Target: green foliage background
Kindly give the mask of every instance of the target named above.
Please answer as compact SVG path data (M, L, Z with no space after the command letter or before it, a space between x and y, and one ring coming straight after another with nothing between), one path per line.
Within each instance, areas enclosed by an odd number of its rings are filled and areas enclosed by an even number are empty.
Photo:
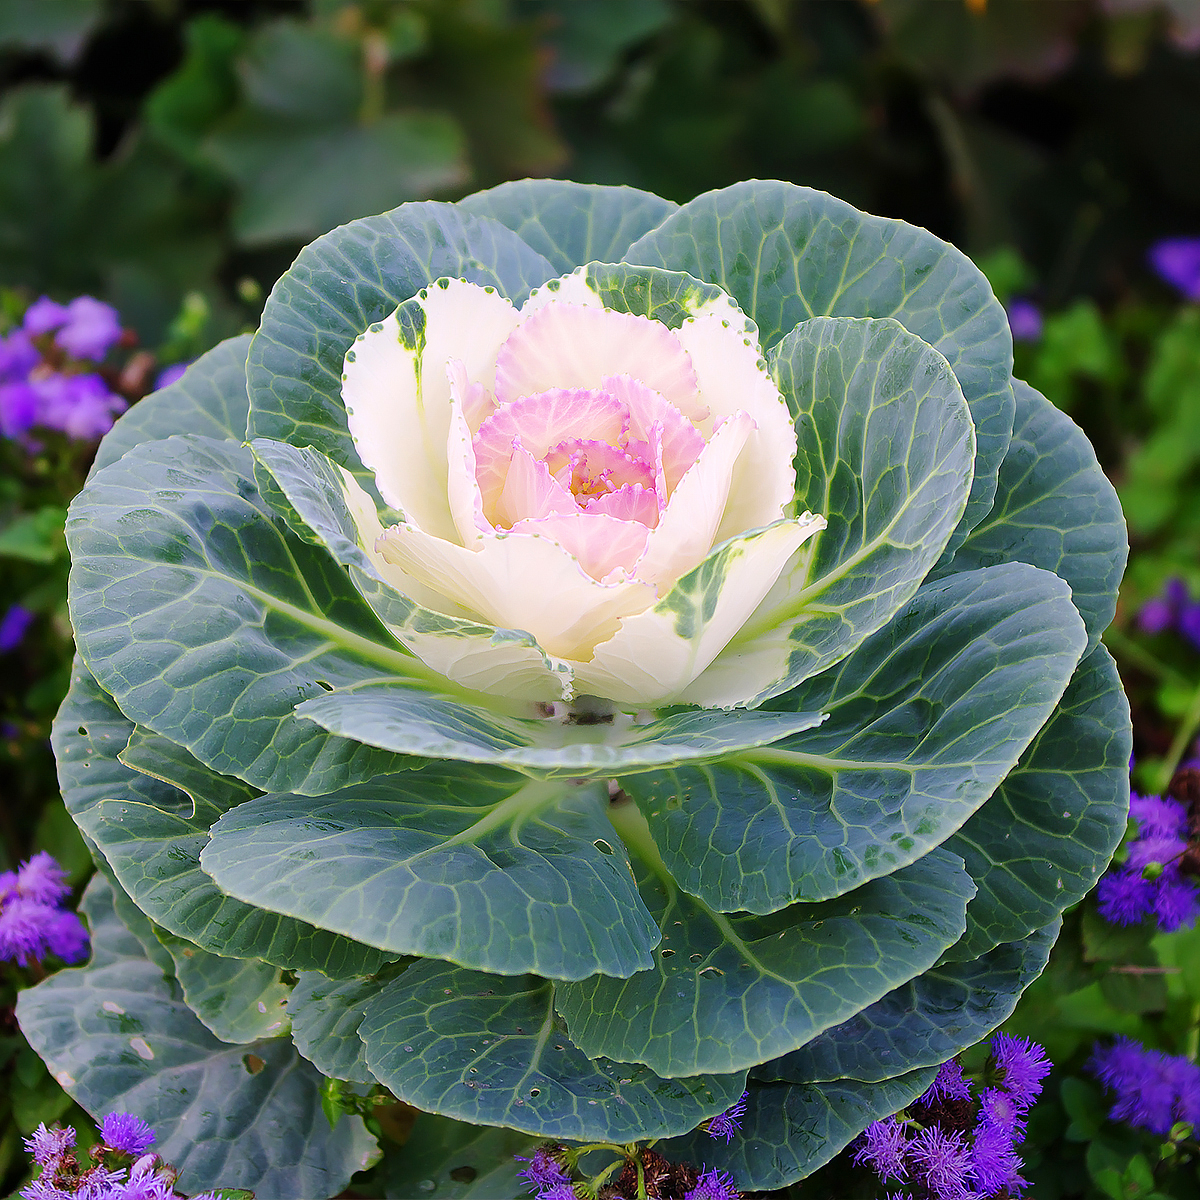
M416 198L449 198L526 174L635 185L679 201L745 177L781 178L826 189L863 209L920 223L962 247L982 265L1001 299L1031 295L1048 313L1041 340L1018 345L1016 370L1084 427L1123 495L1134 551L1116 622L1107 635L1134 701L1137 781L1157 789L1200 729L1200 656L1170 635L1136 636L1130 616L1174 574L1200 587L1200 316L1149 273L1144 252L1157 237L1200 233L1200 25L1188 5L1141 0L994 0L982 7L935 0L283 0L2 0L0 21L0 324L43 291L63 301L84 290L112 302L159 364L190 360L222 339L255 326L266 294L302 245L336 224ZM1105 1103L1080 1066L1096 1035L1123 1032L1194 1058L1200 1019L1200 936L1108 927L1086 903L1071 914L1050 964L1009 1025L1044 1042L1058 1064L1027 1144L1037 1198L1200 1194L1187 1141L1166 1150L1104 1120ZM48 847L82 885L92 864L57 796L48 725L70 679L71 636L65 613L64 508L87 472L90 448L55 444L31 458L7 441L0 448L0 612L18 601L39 614L30 637L0 664L0 869ZM19 1185L26 1169L18 1140L41 1120L84 1120L8 1023L0 1027L0 1192ZM834 1176L803 1184L803 1196L868 1194L863 1176ZM430 1128L418 1146L451 1135ZM6 1022L14 983L0 997Z

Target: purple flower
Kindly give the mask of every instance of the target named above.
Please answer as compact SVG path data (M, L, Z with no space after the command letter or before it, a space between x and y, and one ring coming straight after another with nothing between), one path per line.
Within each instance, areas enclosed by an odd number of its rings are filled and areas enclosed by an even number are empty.
M66 319L55 338L56 343L76 359L86 358L98 361L103 359L108 350L120 337L122 332L118 315L114 308L85 294L73 300L66 307Z
M744 1092L739 1100L725 1112L709 1120L704 1126L707 1133L714 1138L723 1137L727 1145L731 1141L736 1132L741 1129L741 1120L745 1115L748 1097L748 1092Z
M1200 1068L1185 1058L1150 1050L1127 1038L1119 1038L1109 1047L1097 1046L1088 1065L1090 1071L1117 1094L1110 1114L1113 1120L1124 1121L1165 1137L1178 1119L1195 1123L1200 1114Z
M74 1193L66 1192L44 1177L42 1177L33 1181L18 1193L23 1200L74 1200Z
M978 1117L978 1129L990 1128L998 1130L1011 1140L1017 1143L1023 1139L1026 1125L1022 1117L1024 1111L1004 1089L988 1088L981 1093Z
M1186 838L1188 830L1188 815L1186 807L1176 799L1132 794L1130 801L1130 814L1138 823L1140 835L1147 836Z
M70 892L70 887L65 881L65 873L55 860L48 852L43 851L34 855L19 868L16 878L16 890L19 895L43 904L58 905Z
M1153 907L1156 888L1154 883L1144 878L1140 872L1131 871L1121 867L1107 874L1100 880L1097 891L1099 913L1108 921L1115 924L1138 924L1149 914Z
M7 338L0 338L0 381L24 381L32 369L41 361L41 357L29 334L23 329L17 329L10 333Z
M979 1193L983 1196L994 1196L1000 1193L1019 1194L1029 1184L1020 1174L1022 1161L1013 1144L1012 1138L995 1125L985 1125L976 1130L971 1153L971 1167Z
M0 961L14 961L21 967L28 966L30 962L41 959L48 950L44 929L57 910L19 897L8 902L0 913Z
M935 1200L974 1200L974 1192L970 1185L973 1179L972 1152L959 1132L948 1133L935 1125L922 1130L911 1142L908 1149L908 1160L914 1172L923 1182Z
M1158 241L1150 250L1148 256L1151 266L1160 278L1180 291L1190 301L1200 301L1200 238L1179 237Z
M961 1064L955 1058L941 1064L933 1082L917 1103L931 1105L950 1100L964 1100L971 1098L970 1084L963 1075Z
M156 1140L155 1134L144 1120L132 1114L120 1112L111 1112L104 1117L101 1129L101 1135L105 1143L112 1149L136 1158L146 1154Z
M89 935L81 920L74 912L58 909L46 921L43 928L47 951L67 963L81 962L88 957L90 942Z
M13 604L8 609L3 618L0 618L0 654L10 652L20 645L26 634L35 614L19 604Z
M1040 340L1043 330L1043 320L1041 311L1032 301L1022 298L1013 298L1008 302L1007 309L1012 338L1016 341L1034 342Z
M126 400L109 392L103 378L94 374L66 375L56 373L34 382L33 386L38 394L39 408L37 424L60 431L77 440L91 440L101 437L111 429L115 416L127 409Z
M714 1169L705 1171L700 1175L695 1187L685 1193L685 1200L740 1200L740 1194L736 1188L732 1176L728 1173Z
M909 1144L905 1125L895 1117L895 1115L868 1125L862 1136L862 1140L854 1154L855 1165L870 1164L882 1181L894 1177L900 1179L905 1177L905 1153Z
M570 1182L570 1175L553 1156L548 1148L542 1146L535 1153L532 1159L525 1159L518 1156L518 1160L528 1162L530 1166L518 1173L518 1177L523 1179L536 1191L543 1192L557 1185Z
M58 304L43 295L26 310L23 320L23 331L35 336L49 332L58 328L66 322L68 315L66 307Z
M182 378L190 364L185 362L168 366L159 373L155 381L155 391L171 385Z
M1200 915L1200 894L1193 880L1183 877L1176 872L1170 876L1164 875L1160 880L1154 899L1154 913L1160 929L1168 933L1193 924Z
M48 1129L42 1122L30 1137L24 1139L25 1148L33 1157L36 1163L44 1167L56 1166L63 1156L73 1149L76 1143L76 1131L72 1127Z
M39 404L37 391L26 382L0 383L0 434L7 438L14 439L22 436L36 423Z
M1181 579L1172 578L1165 586L1162 596L1146 602L1138 613L1138 626L1144 633L1157 634L1173 628L1188 640L1196 648L1200 649L1200 605L1192 601L1186 584Z
M570 1182L564 1182L555 1183L546 1190L537 1193L537 1200L578 1200L576 1193Z
M993 1060L1001 1076L1003 1087L1018 1105L1027 1108L1034 1102L1042 1090L1042 1081L1052 1068L1043 1048L1027 1039L999 1033L992 1038L990 1045Z

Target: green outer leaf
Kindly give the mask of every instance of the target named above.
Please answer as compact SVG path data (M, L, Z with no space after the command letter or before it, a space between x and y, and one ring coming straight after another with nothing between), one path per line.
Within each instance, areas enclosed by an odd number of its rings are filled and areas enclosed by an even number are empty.
M381 991L388 980L375 977L333 980L316 971L300 973L296 985L287 1001L287 1008L292 1024L292 1036L297 1049L327 1077L358 1083L373 1083L374 1079L366 1065L365 1048L358 1034L366 1003Z
M279 968L262 960L225 957L208 952L164 930L157 935L173 960L176 979L183 991L184 1002L208 1030L223 1043L249 1043L264 1038L287 1036L289 1023L285 1006L291 988L281 982Z
M522 1194L524 1184L516 1177L521 1165L516 1156L531 1158L537 1142L515 1131L455 1121L423 1112L417 1119L402 1151L388 1157L385 1195L392 1200L411 1200L416 1196L435 1195L440 1200L490 1200ZM465 1179L467 1171L475 1174Z
M731 751L770 744L790 734L819 725L824 717L820 712L792 714L690 710L638 725L629 715L617 713L609 723L575 724L568 718L527 719L500 715L477 707L428 698L400 685L382 685L331 692L297 706L296 715L314 721L329 731L374 746L405 753L507 766L541 776L568 778L623 775L668 765L718 758Z
M370 1070L401 1099L420 1108L474 1123L501 1125L554 1139L626 1141L679 1134L734 1104L744 1088L744 1073L664 1081L645 1068L585 1056L561 1030L555 1018L552 985L533 976L497 977L429 960L414 964L369 1004L360 1029Z
M666 1077L741 1070L798 1048L825 1029L843 1022L903 982L929 968L965 927L965 907L975 888L957 858L937 848L916 863L845 896L819 905L797 906L766 917L719 914L678 890L660 863L651 863L654 851L648 840L614 814L614 822L638 854L637 871L642 897L664 934L653 968L623 980L594 978L556 987L556 1004L575 1043L588 1055L644 1063Z
M776 676L753 703L786 690L842 658L883 625L911 598L941 553L962 514L971 485L975 442L970 415L957 380L943 357L894 321L814 318L790 333L771 353L771 371L794 417L798 437L796 507L826 516L828 527L812 538L705 675L745 672L744 661L765 657L773 663Z
M188 433L240 442L244 440L249 407L245 378L245 366L251 335L245 334L221 342L190 365L182 378L144 398L118 420L101 442L88 475L88 479L141 443L164 439L174 434Z
M111 891L100 877L90 884L83 904L93 931L93 958L87 967L64 970L19 995L18 1016L22 1030L60 1083L94 1117L117 1109L145 1119L159 1136L154 1150L180 1169L180 1186L189 1193L215 1187L250 1188L262 1200L335 1195L375 1154L375 1144L358 1118L346 1118L332 1131L320 1107L320 1075L282 1038L231 1047L215 1040L181 1001L113 913ZM243 1058L253 1053L264 1065L252 1075Z
M871 1123L890 1115L911 1103L926 1090L937 1072L926 1067L876 1084L850 1080L812 1085L751 1084L741 1132L727 1146L698 1130L655 1147L669 1159L702 1162L710 1168L730 1171L742 1191L772 1191L802 1179L833 1158Z
M1102 875L1125 832L1129 801L1129 766L1132 744L1129 708L1115 664L1105 647L1099 644L1081 663L1056 710L989 801L945 845L962 856L980 891L968 907L968 929L961 943L947 953L952 960L974 958L996 944L1020 938L1049 921L1082 898Z
M355 473L370 491L374 480L361 465L349 434L340 390L344 356L358 335L439 277L459 277L496 290L519 304L531 289L557 274L552 265L497 221L472 215L447 203L428 202L403 205L383 215L352 221L309 244L273 288L249 352L247 375L251 404L247 438L265 437L295 445L315 447Z
M633 776L621 782L645 813L668 867L680 886L721 911L769 912L795 900L817 900L838 895L915 860L948 837L993 793L1062 697L1087 638L1064 581L1024 564L1004 564L925 585L895 618L842 662L775 701L775 707L830 713L823 726L761 749L740 752L707 767L684 767Z
M627 186L609 186L557 180L529 179L509 182L465 197L456 207L475 216L490 217L505 225L548 261L557 274L566 274L585 263L618 261L635 241L679 209L676 203Z
M199 855L223 802L232 806L250 794L244 785L206 770L188 756L158 735L133 739L134 727L77 659L70 689L55 721L52 736L62 791L68 810L82 828L93 831L100 842L96 852L106 855L105 864L158 924L210 951L257 958L295 969L319 969L331 975L364 973L378 969L384 957L378 950L280 915L253 908L222 893L199 866ZM135 743L132 759L181 786L128 768L116 758L128 741ZM120 820L103 819L102 808L115 809ZM159 955L166 956L153 934L147 932ZM120 804L102 804L111 797L121 797Z
M748 181L698 196L633 245L624 257L630 262L681 270L728 290L759 327L764 349L769 349L800 322L816 316L892 317L946 356L963 389L977 432L975 477L967 509L948 549L953 549L990 508L996 487L996 474L1010 442L1015 408L1011 385L1012 341L1005 312L981 272L961 252L922 229L894 219L870 216L823 192L777 181Z
M428 668L395 646L335 561L281 528L254 485L250 451L227 442L188 436L142 445L96 475L71 505L67 534L73 557L68 598L80 653L97 679L132 719L184 746L206 765L266 790L285 789L320 794L359 778L405 769L413 762L339 739L291 715L294 704L330 686L409 674L424 678Z
M667 271L624 263L592 262L579 271L589 289L599 297L606 309L646 317L657 321L672 329L678 329L688 320L703 312L716 310L727 314L729 322L758 342L758 332L752 321L748 320L731 297L719 287L703 283L683 272Z
M1128 557L1127 533L1117 493L1103 472L1089 440L1073 421L1028 384L1013 380L1017 409L1012 443L1000 469L995 506L968 537L944 571L964 571L1004 561L1020 561L1055 572L1070 584L1074 601L1088 629L1090 650L1115 615L1118 588Z
M157 936L158 929L137 906L127 892L123 889L107 861L93 841L83 833L84 841L92 854L99 874L108 885L112 896L112 905L117 918L138 941L147 959L158 967L165 979L174 981L174 961Z
M993 1032L1012 1012L1023 991L1043 971L1062 922L1057 920L1027 939L999 946L975 961L935 967L904 984L841 1025L828 1030L798 1050L754 1069L752 1076L761 1081L780 1081L801 1084L846 1078L875 1083L921 1067L937 1066Z
M660 933L640 902L623 848L605 817L609 791L603 783L536 781L493 768L445 763L316 798L268 794L222 816L200 858L203 868L230 894L398 953L444 958L464 966L510 975L532 971L550 978L581 979L598 972L623 976L648 967Z

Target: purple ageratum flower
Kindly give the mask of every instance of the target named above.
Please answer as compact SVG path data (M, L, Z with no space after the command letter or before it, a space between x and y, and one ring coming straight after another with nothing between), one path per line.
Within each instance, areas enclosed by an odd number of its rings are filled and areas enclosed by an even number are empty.
M11 652L22 643L35 614L20 604L12 604L0 620L0 654Z
M102 360L111 346L120 338L122 332L118 315L114 308L85 294L73 300L66 306L66 318L55 338L56 343L74 358L81 359Z
M26 333L35 336L56 330L68 320L67 306L60 305L43 295L26 310L23 320L23 328Z
M1181 579L1175 578L1168 581L1161 596L1146 602L1138 613L1138 626L1144 633L1157 634L1173 628L1200 650L1200 605L1192 601L1186 584Z
M1025 1110L1020 1107L1006 1091L996 1088L988 1088L981 1092L977 1131L986 1128L997 1129L1015 1143L1023 1140L1026 1124L1022 1118Z
M44 926L44 935L47 951L67 963L76 963L88 958L90 939L86 928L75 913L68 910L57 909L52 917L48 918Z
M1110 1114L1111 1119L1126 1122L1166 1137L1176 1121L1200 1122L1200 1068L1182 1056L1170 1056L1144 1047L1128 1038L1118 1038L1112 1045L1105 1047L1097 1045L1088 1066L1089 1071L1117 1094Z
M43 851L36 854L20 866L16 876L16 890L19 895L43 904L57 905L69 895L70 887L65 881L65 872L48 852Z
M1041 339L1043 329L1043 319L1041 311L1032 301L1022 298L1013 298L1008 303L1007 310L1011 333L1014 341L1035 342Z
M732 1176L726 1172L714 1169L703 1171L699 1177L696 1186L685 1193L684 1200L740 1200L741 1195L735 1186Z
M155 390L159 390L171 385L182 378L190 364L186 362L169 365L159 373L155 381Z
M62 1157L74 1148L76 1141L76 1131L72 1127L48 1129L42 1122L30 1137L24 1139L25 1150L33 1156L36 1163L43 1167L57 1166Z
M14 961L23 968L51 953L69 962L79 961L87 955L88 935L76 914L18 896L5 903L0 913L0 961Z
M37 391L26 382L0 383L0 434L7 438L14 439L21 437L37 422L39 399Z
M874 1122L865 1129L861 1141L854 1154L855 1165L870 1165L882 1181L891 1178L904 1179L906 1174L905 1165L905 1156L909 1143L906 1127L894 1115L883 1120Z
M908 1161L912 1171L923 1183L935 1200L975 1200L976 1195L972 1185L974 1174L971 1149L961 1134L956 1132L947 1133L935 1124L923 1130L913 1139L908 1148Z
M1171 877L1161 877L1154 899L1154 913L1160 930L1169 933L1186 926L1191 927L1200 915L1200 894L1193 880L1175 874Z
M549 1149L542 1147L537 1150L531 1160L517 1156L518 1161L528 1162L530 1166L518 1173L518 1177L524 1179L535 1191L542 1193L560 1184L571 1182L569 1174L564 1168L552 1155Z
M1188 831L1188 814L1186 806L1178 800L1156 796L1143 796L1132 794L1130 800L1130 815L1137 821L1140 835L1162 837L1186 838Z
M1043 1048L1030 1040L998 1032L992 1039L990 1045L993 1060L1000 1074L1003 1087L1018 1105L1027 1108L1032 1105L1042 1090L1042 1081L1052 1068Z
M75 1200L75 1193L64 1191L44 1176L33 1181L20 1191L19 1196L24 1200Z
M537 1193L537 1200L578 1200L577 1194L570 1182L560 1182L553 1185L546 1190Z
M41 356L28 333L22 329L16 329L5 338L0 338L0 382L9 381L24 381L30 372L41 360Z
M748 1092L744 1092L738 1101L726 1111L708 1121L704 1126L707 1133L714 1138L722 1137L727 1145L741 1128L741 1121L746 1112L748 1097Z
M105 1144L112 1149L135 1158L139 1158L147 1153L156 1140L156 1136L148 1124L136 1115L120 1112L111 1112L104 1117L101 1129L101 1135Z
M971 1151L971 1165L978 1193L982 1196L991 1197L999 1194L1019 1195L1029 1184L1020 1174L1023 1164L1010 1136L994 1125L985 1125L977 1129Z
M56 373L34 382L33 386L38 395L39 409L36 424L58 430L77 440L95 440L110 430L116 417L127 408L127 401L111 393L100 376L91 374L65 375Z
M970 1083L964 1076L961 1065L955 1058L941 1064L933 1082L925 1093L920 1098L918 1103L931 1105L950 1100L965 1100L971 1097Z
M1156 889L1155 883L1144 878L1140 872L1130 871L1123 866L1105 875L1100 881L1097 890L1099 913L1110 923L1127 925L1140 923L1154 908Z
M1152 246L1148 254L1150 264L1159 277L1182 293L1189 301L1200 301L1200 238L1189 237L1163 239Z

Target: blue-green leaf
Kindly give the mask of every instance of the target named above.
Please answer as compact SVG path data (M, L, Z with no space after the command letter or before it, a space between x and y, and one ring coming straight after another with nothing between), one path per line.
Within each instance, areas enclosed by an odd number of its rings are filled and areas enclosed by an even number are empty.
M383 215L352 221L308 245L272 290L248 356L247 376L251 405L247 437L261 437L316 448L359 475L369 491L373 482L363 469L350 437L340 393L344 356L358 335L426 286L445 276L492 287L518 304L531 289L558 273L544 258L496 220L471 215L450 204L429 202L403 205Z
M799 1047L825 1029L845 1021L901 983L929 968L964 929L966 902L975 891L958 858L935 849L917 863L837 899L820 904L796 906L766 917L718 913L676 888L631 805L614 813L614 823L635 853L641 896L664 934L652 968L620 981L598 977L556 987L556 1004L574 1041L588 1054L644 1063L665 1077L741 1070Z
M294 704L325 689L371 679L430 676L429 668L396 646L332 558L283 529L255 487L250 452L229 442L186 436L140 446L97 474L73 502L67 530L73 557L68 599L79 649L91 672L131 719L183 745L204 764L265 790L284 788L320 794L353 780L407 768L411 761L336 738L291 714Z
M943 357L895 321L813 318L789 333L771 352L771 371L795 419L798 442L796 457L796 509L824 515L829 525L804 545L761 604L690 690L702 702L714 702L731 693L754 694L740 681L753 674L758 691L752 703L786 690L846 656L911 598L940 554L961 516L971 487L975 439L971 419L959 384Z
M528 179L506 183L471 195L459 202L457 207L476 216L493 218L510 229L551 264L556 272L564 275L580 265L593 262L617 262L633 243L678 209L678 205L655 195L626 186L608 186L557 180Z
M461 965L506 974L532 971L552 979L581 979L598 972L624 977L648 966L660 933L639 899L622 844L607 821L608 789L602 782L534 781L495 768L445 763L316 799L284 794L257 798L220 818L200 859L203 867L229 894L394 952L444 958Z
M240 442L244 440L249 407L246 388L245 367L251 335L245 334L223 341L191 364L180 379L144 398L117 421L98 447L88 478L143 442L164 439L174 434L187 433Z
M1000 945L978 959L968 962L937 966L896 989L843 1024L828 1030L796 1051L754 1069L751 1075L760 1080L804 1084L845 1078L878 1083L919 1067L937 1066L987 1036L1011 1014L1022 992L1044 969L1061 924L1058 920L1023 941Z
M950 959L972 959L992 946L1019 938L1053 919L1085 895L1104 872L1126 829L1129 800L1129 763L1132 747L1129 708L1114 661L1101 644L1082 661L1058 707L989 801L945 845L963 858L980 891L968 908L968 928L963 940L946 955Z
M738 1187L743 1191L768 1192L784 1187L808 1175L833 1158L870 1124L907 1106L927 1089L936 1072L928 1067L874 1084L848 1080L811 1085L765 1084L751 1082L741 1132L727 1145L699 1130L656 1147L669 1159L702 1162L709 1167L731 1172Z
M531 976L497 977L427 960L412 966L369 1003L359 1032L366 1045L368 1067L397 1097L422 1109L474 1123L501 1125L554 1139L626 1141L681 1133L734 1104L744 1088L744 1073L665 1080L643 1067L585 1056L564 1033L555 1014L551 983Z
M517 1157L531 1158L537 1143L527 1135L513 1130L465 1123L423 1112L417 1119L403 1148L386 1157L385 1196L390 1200L410 1200L414 1197L436 1196L438 1200L492 1200L521 1194L524 1184L516 1177L521 1164Z
M1013 431L1014 403L1011 385L1012 341L1005 312L979 269L961 252L922 229L894 219L867 215L823 192L776 181L749 181L701 195L636 242L624 256L630 262L681 270L730 292L759 327L764 348L770 348L801 322L817 316L892 317L944 355L962 386L977 432L975 477L968 506L949 547L953 549L990 508L996 487L996 476Z
M23 1031L62 1087L95 1117L116 1110L142 1117L157 1133L156 1151L180 1169L180 1186L189 1193L218 1187L251 1189L262 1200L334 1195L376 1156L376 1145L358 1118L345 1118L332 1130L320 1107L320 1074L300 1058L286 1038L233 1046L217 1041L182 1002L114 914L110 889L99 877L90 885L83 904L93 932L93 959L86 967L61 971L20 995L17 1014Z
M775 701L774 707L830 713L825 724L767 747L732 754L716 764L643 773L621 781L645 813L669 869L681 887L721 911L769 912L795 900L816 900L838 895L913 861L941 842L992 794L1048 717L1064 691L1086 643L1086 634L1063 580L1023 564L1009 564L953 576L922 588L895 618L842 662Z
M1127 533L1117 493L1102 471L1090 442L1074 422L1025 382L1013 380L1017 409L1012 443L1000 469L994 507L968 537L944 571L964 571L1005 561L1020 561L1055 572L1070 584L1074 601L1088 630L1091 649L1115 614L1118 587L1128 556Z

